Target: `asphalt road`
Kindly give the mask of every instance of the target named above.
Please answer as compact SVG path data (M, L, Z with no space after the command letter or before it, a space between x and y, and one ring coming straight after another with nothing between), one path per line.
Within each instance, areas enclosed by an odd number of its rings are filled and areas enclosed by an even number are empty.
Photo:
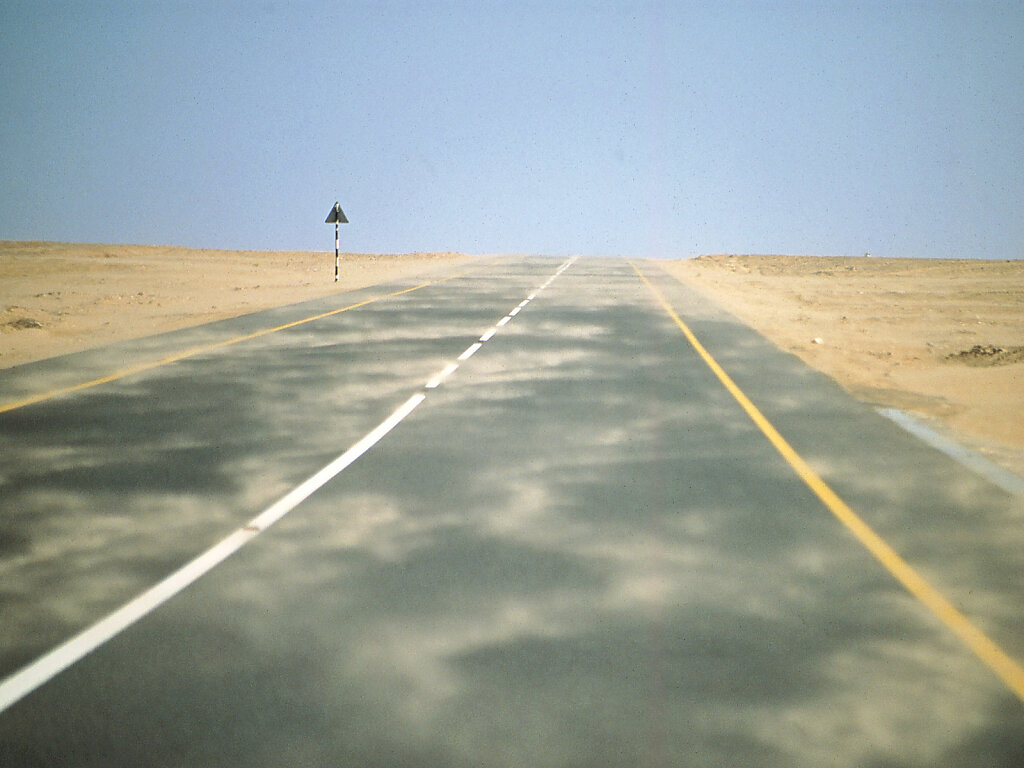
M648 263L603 260L501 259L431 282L380 287L0 372L0 675L14 681L37 660L168 578L177 586L82 655L0 705L0 766L622 766L1018 766L1024 763L1024 704L1013 686L1024 652L1024 503L914 438ZM685 327L798 458L785 458L687 338ZM896 553L895 565L865 544L822 498L823 486ZM181 569L228 540L235 549L207 570L183 576ZM899 582L903 566L950 603L937 606ZM287 495L326 466L304 499Z

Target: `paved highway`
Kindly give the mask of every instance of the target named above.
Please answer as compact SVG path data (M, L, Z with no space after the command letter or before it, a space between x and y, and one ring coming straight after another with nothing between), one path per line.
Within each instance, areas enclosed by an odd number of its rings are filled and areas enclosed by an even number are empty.
M0 677L0 765L21 766L495 766L688 765L829 766L1020 765L1024 755L1024 502L923 444L645 261L494 259L425 283L384 286L0 372Z

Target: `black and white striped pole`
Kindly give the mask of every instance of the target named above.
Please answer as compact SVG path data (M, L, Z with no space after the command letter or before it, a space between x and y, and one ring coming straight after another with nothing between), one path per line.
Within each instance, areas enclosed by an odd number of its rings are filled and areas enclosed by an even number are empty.
M336 202L324 223L335 223L335 266L334 281L337 282L339 278L339 267L340 263L339 248L339 223L349 223L338 202Z

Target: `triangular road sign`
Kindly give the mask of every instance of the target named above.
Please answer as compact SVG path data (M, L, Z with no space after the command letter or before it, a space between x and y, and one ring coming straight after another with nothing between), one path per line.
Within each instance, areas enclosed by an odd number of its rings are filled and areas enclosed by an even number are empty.
M336 202L324 223L349 223L338 202Z

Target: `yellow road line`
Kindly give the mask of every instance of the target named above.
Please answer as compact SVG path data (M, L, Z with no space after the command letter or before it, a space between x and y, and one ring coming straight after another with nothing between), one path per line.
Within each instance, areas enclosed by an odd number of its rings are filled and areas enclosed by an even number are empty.
M629 262L639 277L647 286L698 354L757 426L800 478L822 502L853 534L862 544L906 589L923 604L966 645L1024 702L1024 668L971 622L907 563L838 496L788 443L709 353L664 297L635 264Z
M38 403L64 395L112 382L194 356L234 345L355 309L383 300L422 289L428 286L443 283L466 274L464 271L439 280L430 281L411 287L361 301L347 306L281 325L241 336L210 344L192 347L154 361L143 363L116 371L108 375L77 384L40 393L0 405L0 414Z

